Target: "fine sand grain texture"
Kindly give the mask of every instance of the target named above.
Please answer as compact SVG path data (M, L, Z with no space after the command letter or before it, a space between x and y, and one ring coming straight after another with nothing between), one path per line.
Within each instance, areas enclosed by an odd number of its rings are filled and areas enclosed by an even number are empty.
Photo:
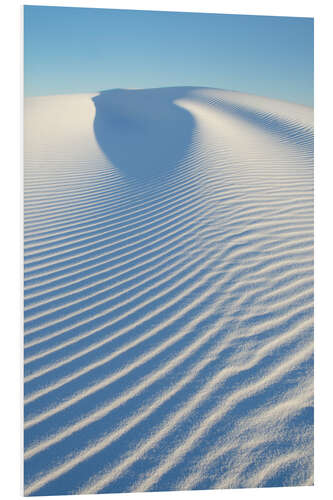
M305 485L313 483L313 108L236 92L205 88L184 87L137 90L117 89L98 93L26 98L25 105L25 495L41 495Z

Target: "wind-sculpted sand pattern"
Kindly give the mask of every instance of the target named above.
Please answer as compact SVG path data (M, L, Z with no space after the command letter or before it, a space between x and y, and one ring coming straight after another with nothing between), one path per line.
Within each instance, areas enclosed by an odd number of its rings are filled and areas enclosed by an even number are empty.
M186 87L142 90L115 90L92 94L27 98L25 111L25 495L35 495L307 485L313 480L313 108L229 91Z

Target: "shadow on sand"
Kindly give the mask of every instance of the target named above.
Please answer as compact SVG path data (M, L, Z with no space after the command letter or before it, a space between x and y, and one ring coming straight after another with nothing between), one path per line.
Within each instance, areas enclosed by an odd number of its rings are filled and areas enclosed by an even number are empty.
M189 86L184 88L163 88L136 90L118 89L102 91L93 99L96 110L94 129L96 139L103 152L116 168L126 176L144 180L155 178L170 172L184 156L192 136L194 125L193 117L189 112L175 104L176 100L187 96L191 89Z

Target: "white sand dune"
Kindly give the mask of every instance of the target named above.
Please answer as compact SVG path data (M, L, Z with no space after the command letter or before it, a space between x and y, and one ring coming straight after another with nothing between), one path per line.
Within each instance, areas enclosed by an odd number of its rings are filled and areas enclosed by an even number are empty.
M205 88L184 87L140 90L119 89L88 94L27 98L25 104L25 495L42 495L304 485L313 483L313 108L242 93Z

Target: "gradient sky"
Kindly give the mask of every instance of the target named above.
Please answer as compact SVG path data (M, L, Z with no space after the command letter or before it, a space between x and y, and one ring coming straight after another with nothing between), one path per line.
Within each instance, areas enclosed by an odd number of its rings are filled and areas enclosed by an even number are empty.
M115 88L144 88L191 85L237 90L313 106L313 18L305 18L161 12L55 7L25 6L24 11L25 92L26 96L98 91Z

